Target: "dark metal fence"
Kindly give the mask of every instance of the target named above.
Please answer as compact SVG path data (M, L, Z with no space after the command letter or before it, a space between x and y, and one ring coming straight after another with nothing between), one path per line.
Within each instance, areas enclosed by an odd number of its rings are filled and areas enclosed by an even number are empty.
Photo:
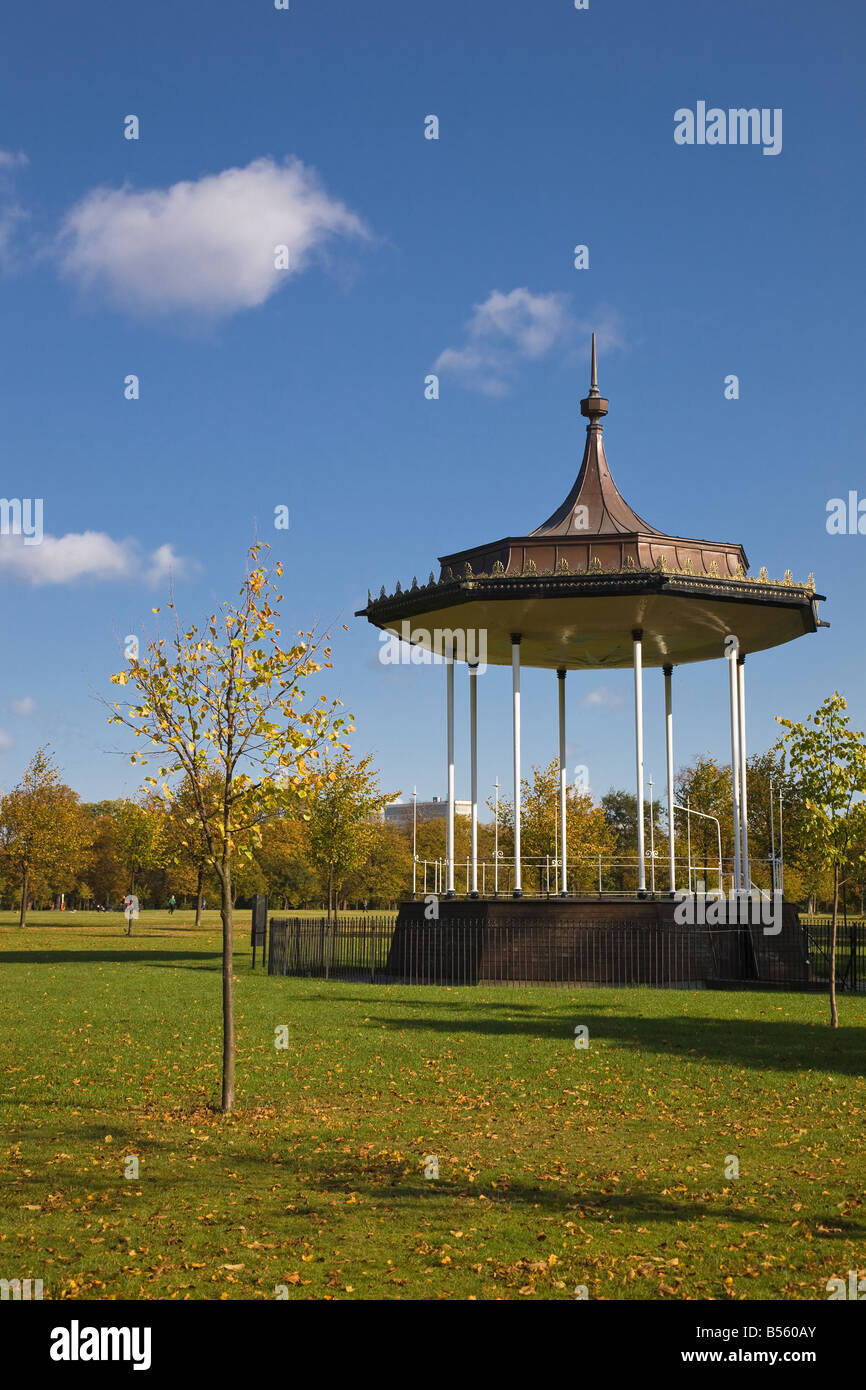
M793 927L777 936L765 935L758 926L709 927L624 920L580 921L575 923L470 921L395 922L391 916L364 916L328 923L326 919L271 918L268 965L269 974L361 981L441 985L546 983L556 985L598 984L667 987L750 987L822 988L829 975L829 928L824 926ZM866 981L866 926L846 927L847 939L838 938L837 979L840 990L862 990Z
M836 968L837 988L845 991L856 992L866 992L866 923L846 921L840 917L837 927ZM832 933L832 917L812 917L804 928L809 944L812 978L816 981L829 982Z
M395 926L395 917L366 916L349 918L330 923L323 917L316 919L296 917L271 919L268 958L268 974L374 981L384 976Z

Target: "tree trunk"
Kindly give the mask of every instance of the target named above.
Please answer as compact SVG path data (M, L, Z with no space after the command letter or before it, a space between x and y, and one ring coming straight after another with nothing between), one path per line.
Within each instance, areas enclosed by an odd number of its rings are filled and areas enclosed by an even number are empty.
M196 909L195 926L200 928L202 920L203 873L203 868L199 866L197 881Z
M836 959L839 891L839 866L837 862L834 866L834 889L830 957L830 1002L831 1028L838 1028L838 1016L836 996Z
M327 912L327 917L329 925L330 925L332 913L333 893L333 871L329 869L328 889Z
M20 906L19 927L23 929L26 925L28 888L28 883L29 877L28 872L26 868L23 874L21 896Z
M222 1097L221 1106L223 1113L228 1113L234 1105L235 1091L235 1040L233 998L233 921L231 867L227 855L222 861L219 870L221 893L221 912L223 936L222 987L223 1037Z

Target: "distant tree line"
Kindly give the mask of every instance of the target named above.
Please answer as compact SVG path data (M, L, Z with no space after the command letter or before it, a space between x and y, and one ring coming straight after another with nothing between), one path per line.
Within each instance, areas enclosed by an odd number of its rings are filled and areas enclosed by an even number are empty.
M133 797L86 803L64 782L48 749L38 748L20 783L0 800L0 907L19 910L22 926L30 908L73 908L120 908L125 893L134 892L143 907L164 907L171 896L200 915L205 903L218 904L220 888L194 806L194 787L184 778L169 799L152 787ZM235 863L231 884L233 905L246 906L255 893L267 893L275 910L310 909L332 913L350 908L391 909L410 892L412 883L412 824L384 822L380 812L398 793L381 791L371 755L356 759L344 749L323 756L321 783L301 799L288 793L282 805L262 817L255 846ZM780 796L784 837L786 897L819 911L832 906L835 873L811 830L806 805L781 744L748 760L749 840L753 882L771 887L769 860L774 846L778 856ZM573 786L568 793L569 890L595 892L600 874L605 892L632 889L638 832L635 793L614 788L597 800ZM725 861L733 856L731 769L707 753L677 772L676 802L702 814L690 818L691 858L709 888L715 888L718 857L718 819ZM555 861L559 853L558 764L532 768L522 787L522 852L527 862ZM493 863L495 843L506 866L513 851L513 802L500 800L498 835L491 815L478 824L478 859ZM662 800L645 804L647 853L652 815L657 892L667 886L667 819ZM445 819L417 819L416 838L418 861L445 860ZM866 881L860 842L851 845L850 869L839 878L845 906L860 913ZM469 818L456 817L455 856L459 889L471 850ZM686 815L678 810L675 823L677 860L686 859ZM198 789L218 798L218 777ZM524 870L527 892L542 885Z

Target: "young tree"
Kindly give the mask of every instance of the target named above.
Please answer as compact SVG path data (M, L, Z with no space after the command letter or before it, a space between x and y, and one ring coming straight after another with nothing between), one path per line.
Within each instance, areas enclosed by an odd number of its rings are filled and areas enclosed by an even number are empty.
M60 782L58 771L45 748L40 748L33 757L21 783L5 796L0 804L0 854L7 870L20 886L19 927L25 927L30 893L34 887L58 887L66 878L71 884L85 871L93 839L92 826L74 791Z
M400 793L383 794L379 789L377 773L373 770L371 753L355 762L346 751L335 756L325 755L322 760L324 779L310 801L306 817L311 859L327 891L328 921L335 915L335 901L348 875L360 867L369 853L375 830L375 816Z
M238 605L226 603L199 627L181 627L175 611L173 636L153 638L140 658L130 657L129 668L110 677L116 686L134 685L139 703L115 706L110 722L127 726L149 747L147 753L133 753L132 762L143 764L158 754L168 759L159 770L164 796L173 796L166 777L188 777L197 818L195 834L201 833L221 890L223 1035L222 1110L232 1109L235 1092L235 1040L233 996L233 866L238 856L251 859L265 820L280 811L289 795L303 798L319 783L317 760L324 745L335 744L354 727L335 713L341 702L322 696L316 704L306 702L305 680L331 664L329 640L301 630L292 646L282 646L279 619L281 565L267 571L262 562L262 544L253 545ZM220 788L215 803L209 792L215 774ZM144 779L156 787L157 777Z
M784 737L793 771L803 798L805 829L817 859L833 870L833 902L829 982L831 1027L838 1027L836 992L836 962L839 892L842 872L863 861L863 842L866 831L866 803L858 799L866 794L866 745L863 732L851 730L845 699L835 691L805 723L777 717L777 721L789 731Z

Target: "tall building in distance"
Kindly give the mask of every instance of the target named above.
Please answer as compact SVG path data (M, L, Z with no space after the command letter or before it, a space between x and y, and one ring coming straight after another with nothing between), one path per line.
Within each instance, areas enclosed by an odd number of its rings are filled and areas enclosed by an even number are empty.
M413 821L413 801L407 802L396 802L384 807L384 822L411 829ZM446 819L448 806L447 800L435 797L430 801L418 801L415 809L418 822ZM455 815L467 817L471 817L471 803L467 800L454 800Z

